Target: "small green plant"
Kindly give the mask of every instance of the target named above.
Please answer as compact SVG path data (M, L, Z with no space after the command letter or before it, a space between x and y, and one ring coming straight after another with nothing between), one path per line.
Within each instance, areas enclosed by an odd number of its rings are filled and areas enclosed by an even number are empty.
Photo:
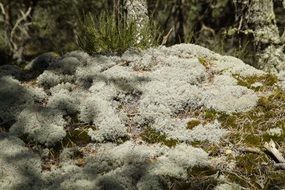
M135 22L124 19L118 20L115 15L107 12L103 12L99 17L95 17L90 13L84 16L83 20L79 22L78 45L80 48L88 53L108 53L121 54L131 47L143 49L158 45L159 36L158 33L158 29L155 24L149 23L140 29L140 37L141 39L138 44L136 39L138 32L137 27Z

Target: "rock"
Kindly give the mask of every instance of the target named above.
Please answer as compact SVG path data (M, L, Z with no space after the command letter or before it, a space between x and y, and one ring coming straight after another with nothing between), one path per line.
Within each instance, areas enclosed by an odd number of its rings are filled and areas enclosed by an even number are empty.
M21 68L15 65L4 65L0 66L0 77L3 76L12 76L17 79L20 80L24 79L25 78L24 73Z
M26 65L24 69L30 73L28 74L34 76L38 75L48 68L50 64L56 61L59 57L59 55L57 53L53 52L46 52L48 53L44 53L38 56L34 59L28 64Z

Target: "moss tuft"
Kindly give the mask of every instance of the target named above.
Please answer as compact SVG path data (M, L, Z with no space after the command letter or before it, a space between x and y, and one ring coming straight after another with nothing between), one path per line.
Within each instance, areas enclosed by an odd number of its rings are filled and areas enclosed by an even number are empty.
M234 78L236 78L238 82L238 85L247 87L248 88L257 91L263 90L269 88L270 88L275 85L278 81L278 79L276 75L268 73L269 74L261 75L263 76L258 76L254 75L254 76L243 77L239 75L234 75ZM254 86L255 83L260 83L263 85L259 86Z
M269 190L274 190L283 189L285 186L285 171L273 171L268 174L266 175L268 175L268 179L266 184L264 188L264 189Z
M208 121L214 121L217 117L218 112L213 109L209 109L205 111L204 114L204 118Z
M187 124L187 129L192 129L197 126L201 124L201 121L197 119L192 119L194 120L190 120Z
M206 69L209 69L212 64L206 57L198 57L198 59L199 63L203 65Z
M150 127L148 127L142 132L140 136L141 136L142 140L143 140L151 144L158 143L164 144L165 145L169 147L174 147L178 144L178 140L169 138L168 139L166 135L161 133Z

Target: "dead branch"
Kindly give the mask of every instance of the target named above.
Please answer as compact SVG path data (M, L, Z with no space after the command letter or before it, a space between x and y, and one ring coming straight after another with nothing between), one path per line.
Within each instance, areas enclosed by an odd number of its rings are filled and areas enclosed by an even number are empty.
M172 27L167 34L163 37L163 41L162 41L161 45L165 45L167 42L170 36L174 31L174 27Z
M285 170L285 163L277 163L273 165L275 166L274 167L277 169Z
M19 27L21 23L21 22L25 21L30 14L32 10L32 7L29 7L27 11L25 13L21 11L20 11L22 15L22 17L21 17L17 20L10 33L10 40L12 45L14 49L17 49L17 45L16 44L13 40L13 38L15 34L15 32Z
M1 2L0 5L0 7L1 11L4 16L6 15L6 10L5 12L4 6Z
M266 142L264 146L265 149L269 152L276 158L279 163L281 163L285 164L285 160L283 156L276 147L276 146L273 140L271 139L269 143Z
M261 150L257 148L245 147L240 147L242 148L238 148L237 150L244 153L251 153L260 154L263 152Z

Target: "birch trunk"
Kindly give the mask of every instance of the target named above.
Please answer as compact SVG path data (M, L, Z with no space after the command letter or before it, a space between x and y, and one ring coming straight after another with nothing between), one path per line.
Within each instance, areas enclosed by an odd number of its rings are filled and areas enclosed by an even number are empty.
M127 19L129 23L132 22L134 22L136 26L137 32L136 39L136 43L138 44L142 41L143 37L143 35L142 33L144 29L149 22L148 12L147 1L145 0L125 0L125 9L127 13Z

